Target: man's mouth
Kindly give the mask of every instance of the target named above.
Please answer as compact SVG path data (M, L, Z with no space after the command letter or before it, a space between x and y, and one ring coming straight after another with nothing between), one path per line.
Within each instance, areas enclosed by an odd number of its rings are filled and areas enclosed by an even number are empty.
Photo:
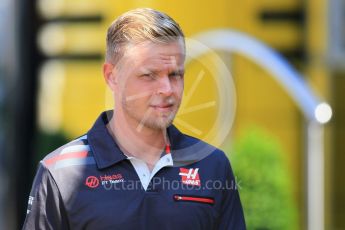
M159 104L157 105L151 105L152 108L157 111L162 112L168 112L172 111L173 107L173 104Z

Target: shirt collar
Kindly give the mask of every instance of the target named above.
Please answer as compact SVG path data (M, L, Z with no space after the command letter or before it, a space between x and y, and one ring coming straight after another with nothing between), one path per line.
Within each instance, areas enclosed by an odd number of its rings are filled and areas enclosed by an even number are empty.
M106 168L123 160L127 159L127 156L122 152L117 144L113 139L106 126L113 115L113 111L111 109L110 111L106 111L101 114L87 134L89 144L95 158L96 163L98 168L101 169ZM176 144L183 135L172 125L167 129L168 136L171 145Z
M106 127L114 112L110 111L106 111L101 114L96 121L93 126L88 132L87 135L89 144L95 158L96 163L98 168L101 169L108 167L121 161L127 159L127 158L122 152L108 131Z
M113 111L106 111L101 114L87 134L89 145L94 155L97 166L99 169L103 169L126 159L127 159L111 136L106 127L107 124L113 115ZM182 134L174 125L170 125L167 129L167 132L170 144L172 158L173 160L174 166L189 164L200 160L207 156L216 149L216 148L198 139Z

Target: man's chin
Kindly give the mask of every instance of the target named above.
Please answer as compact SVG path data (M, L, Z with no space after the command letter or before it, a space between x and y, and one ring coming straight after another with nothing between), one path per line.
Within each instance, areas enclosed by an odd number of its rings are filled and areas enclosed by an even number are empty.
M172 124L173 120L173 118L157 118L157 119L149 121L146 121L143 125L147 127L148 128L158 130L163 130L170 126Z

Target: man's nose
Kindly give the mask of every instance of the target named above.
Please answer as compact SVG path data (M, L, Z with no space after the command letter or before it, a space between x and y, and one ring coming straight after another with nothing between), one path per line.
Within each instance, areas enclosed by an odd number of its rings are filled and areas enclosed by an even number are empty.
M165 76L160 78L159 79L159 83L158 94L163 94L168 95L172 94L173 90L172 92L172 86L169 76Z

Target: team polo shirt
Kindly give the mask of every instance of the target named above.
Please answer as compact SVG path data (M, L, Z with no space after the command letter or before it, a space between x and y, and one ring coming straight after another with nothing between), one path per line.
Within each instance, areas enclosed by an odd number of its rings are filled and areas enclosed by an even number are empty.
M49 154L40 162L29 198L27 214L23 229L180 229L229 229L238 230L245 229L245 222L238 192L229 161L222 151L200 140L181 133L177 128L172 125L167 128L167 132L170 144L168 151L164 151L151 172L142 160L132 157L127 157L120 149L107 130L106 125L112 116L112 110L101 114L87 134L61 147Z

